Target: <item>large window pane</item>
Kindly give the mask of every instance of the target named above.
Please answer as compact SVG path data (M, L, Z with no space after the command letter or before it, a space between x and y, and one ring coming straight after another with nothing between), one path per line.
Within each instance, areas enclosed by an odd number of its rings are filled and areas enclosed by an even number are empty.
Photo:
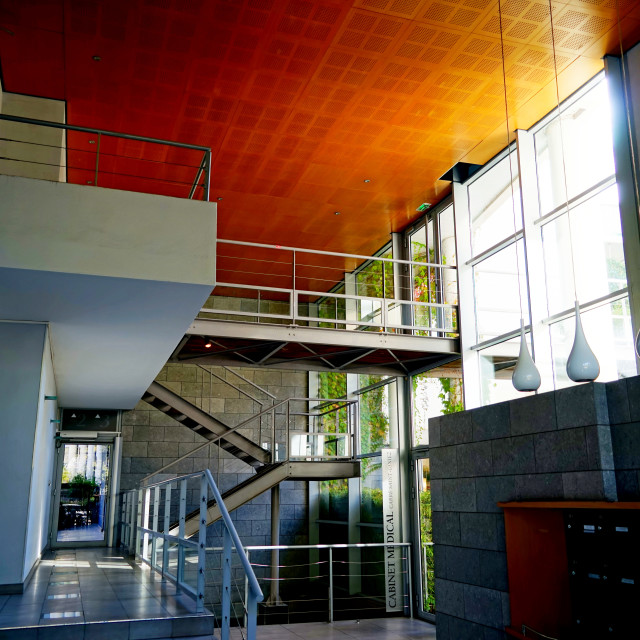
M473 269L475 290L477 342L482 342L509 332L519 328L521 313L528 318L528 299L526 281L524 274L525 266L522 240L518 241L477 264ZM520 275L520 289L518 285L518 266ZM521 294L522 300L522 312L519 301ZM516 243L518 247L518 257L516 260Z
M601 370L599 378L605 381L636 375L632 328L628 298L624 298L582 313L581 318L586 337L590 347L599 361ZM572 347L575 333L575 320L573 316L549 326L553 362L555 387L560 388L574 384L566 375L566 363Z
M581 98L562 111L562 129L560 125L560 121L556 118L535 134L535 143L540 211L540 215L544 215L570 199L582 193L605 178L615 173L610 123L611 119L606 84L603 80ZM565 171L568 196L565 195Z
M412 377L413 407L413 446L429 444L428 423L429 418L463 410L462 378L442 378L434 377L427 372Z
M389 388L392 383L377 387L360 395L360 430L361 450L362 454L378 452L382 447L389 445L390 414L389 409ZM361 388L375 384L384 378L380 376L359 375L359 384Z
M473 255L478 255L514 233L514 208L516 221L515 225L517 230L522 229L522 220L518 174L517 155L514 150L509 157L505 158L471 184L468 191L471 226L471 247ZM508 166L511 159L511 172ZM513 184L513 198L511 186Z
M583 302L600 298L627 286L617 189L615 184L571 211L571 228L578 300ZM571 307L574 302L573 277L571 267L571 254L569 240L569 227L566 214L543 226L542 232L549 316Z
M517 391L512 385L512 376L518 359L520 344L520 337L509 340L479 351L479 359L482 405L486 405L518 398L528 394ZM531 354L530 335L527 333L527 345Z

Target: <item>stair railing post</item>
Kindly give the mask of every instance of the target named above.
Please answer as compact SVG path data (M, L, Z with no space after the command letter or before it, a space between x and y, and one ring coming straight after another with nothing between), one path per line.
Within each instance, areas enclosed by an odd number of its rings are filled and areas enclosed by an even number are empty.
M296 286L296 253L293 249L292 266L292 281L293 303L292 313L293 315L293 324L295 324L298 316L298 300Z
M154 489L153 523L152 528L154 532L159 532L159 516L160 494L160 486L156 486ZM158 537L155 535L152 536L152 549L151 564L153 568L156 568L157 563L156 558Z
M181 541L185 538L186 507L187 480L181 480L179 484L180 488L179 515L179 531L178 536ZM184 581L185 549L184 545L179 541L178 548L178 553L177 582L180 586Z
M329 618L329 622L333 623L334 619L333 586L333 560L332 547L329 547Z
M136 513L136 523L137 523L135 535L135 555L140 557L141 553L141 542L140 531L142 524L143 502L143 489L139 489L138 492L137 508Z
M285 460L290 460L290 444L291 446L290 439L290 406L291 400L289 399L286 404L286 440L285 444L286 448L286 456Z
M245 601L244 626L248 634L249 630L249 616L250 602L251 595L249 589L248 575L245 571L245 583L244 587ZM250 551L245 549L245 555L250 563ZM248 635L249 640L252 637Z
M277 462L276 445L276 411L275 406L272 411L272 462Z
M168 535L170 532L170 520L171 496L173 483L171 483L166 485L165 490L164 517L163 529L164 533ZM163 546L162 577L164 577L166 570L167 572L169 561L169 541L164 537Z
M223 528L223 546L222 569L222 607L221 640L229 640L230 628L231 581L231 562L232 540L226 525Z
M144 493L144 507L143 520L142 525L144 529L149 529L150 502L150 489L146 489ZM143 542L142 557L146 560L148 560L148 545L149 533L145 531L143 538Z
M196 610L199 614L204 611L205 574L206 564L206 532L207 510L208 484L206 475L203 472L200 477L200 500L199 523L198 548L198 564L197 587L197 595Z

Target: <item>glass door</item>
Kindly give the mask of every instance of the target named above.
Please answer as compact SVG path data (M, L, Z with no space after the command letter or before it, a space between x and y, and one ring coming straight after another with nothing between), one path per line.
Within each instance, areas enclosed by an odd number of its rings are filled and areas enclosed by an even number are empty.
M57 450L56 483L51 538L52 546L105 546L108 529L108 510L112 443L62 442Z
M435 602L433 548L432 533L432 522L429 457L415 458L415 467L417 523L417 535L419 554L419 588L418 597L419 611L426 619L435 620Z

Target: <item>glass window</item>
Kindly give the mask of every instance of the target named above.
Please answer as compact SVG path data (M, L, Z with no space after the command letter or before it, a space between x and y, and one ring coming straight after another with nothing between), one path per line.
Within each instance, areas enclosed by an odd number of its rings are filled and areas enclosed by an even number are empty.
M618 198L617 186L613 184L585 202L571 210L571 230L578 299L582 301L597 299L619 290L627 286ZM574 301L573 280L567 216L564 215L544 225L542 233L549 316L572 307Z
M361 454L373 453L378 451L389 444L390 417L389 410L389 387L396 382L390 383L370 390L360 395L360 430ZM377 383L383 380L383 376L367 375L359 375L359 386L363 388Z
M534 138L535 146L540 210L541 216L555 209L566 201L584 192L595 184L615 173L610 111L605 78L580 98L562 110L562 128L557 117L536 133ZM567 195L565 195L564 174L566 170Z
M626 297L581 313L581 318L585 335L589 345L599 360L601 371L599 378L606 381L636 375L631 317L628 298ZM552 352L555 388L560 388L574 384L566 375L566 363L572 347L575 333L575 318L572 316L549 326L549 330Z
M419 503L420 548L421 554L420 558L422 582L422 611L429 613L435 613L434 564L433 555L432 522L431 494L430 489L430 464L429 458L417 460L417 472Z
M479 351L479 361L482 405L486 405L518 398L528 394L517 391L512 385L512 377L519 353L520 343L520 337L516 336L512 339L500 343ZM527 333L527 344L531 353L530 333Z
M516 229L520 230L522 226L522 219L518 173L517 154L513 151L509 156L503 159L477 179L470 185L468 190L471 230L471 246L473 255L478 255L514 233L514 214L516 221ZM511 160L511 173L509 167L509 160ZM513 198L511 186L513 184Z
M360 520L364 523L373 523L382 524L383 520L382 499L382 471L381 458L379 456L371 458L365 458L361 460L361 493Z
M477 342L479 343L504 334L519 328L521 313L526 319L528 315L528 298L526 281L523 242L520 240L485 259L473 267L475 292ZM520 273L520 289L518 285L518 266ZM519 303L521 294L522 300L522 312ZM516 244L519 258L516 261Z
M413 446L428 444L428 418L464 410L463 402L462 383L462 378L444 378L434 377L427 372L412 377L413 409Z

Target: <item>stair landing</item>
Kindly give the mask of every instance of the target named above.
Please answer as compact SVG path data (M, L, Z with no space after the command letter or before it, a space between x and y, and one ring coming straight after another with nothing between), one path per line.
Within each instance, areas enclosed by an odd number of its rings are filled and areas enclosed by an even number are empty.
M25 640L51 640L61 638L72 640L96 639L125 640L176 637L186 638L212 634L214 618L210 613L196 614L194 599L178 590L174 584L115 550L103 547L88 549L62 549L49 552L44 556L25 592L19 595L0 595L0 639Z

